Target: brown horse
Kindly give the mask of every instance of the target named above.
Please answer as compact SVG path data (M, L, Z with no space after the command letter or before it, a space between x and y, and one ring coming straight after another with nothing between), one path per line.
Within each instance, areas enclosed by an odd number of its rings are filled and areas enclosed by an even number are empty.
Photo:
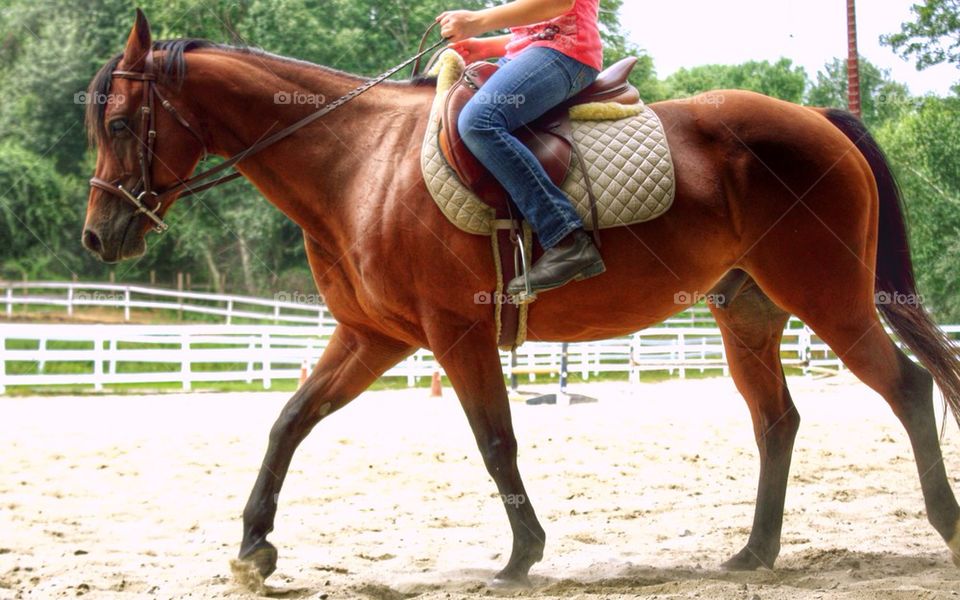
M732 91L654 105L668 132L678 173L677 196L671 211L655 221L603 232L604 275L542 295L529 312L530 339L574 342L626 335L657 323L686 308L674 299L709 290L734 268L748 273L749 280L727 309L712 307L726 346L731 373L750 410L760 455L759 488L752 531L744 548L724 564L732 570L772 566L777 557L792 448L800 422L780 364L779 343L788 315L797 315L831 346L853 373L884 397L910 435L930 522L957 557L960 552L960 512L942 463L933 398L935 380L955 415L960 415L960 364L953 348L916 299L916 293L899 193L883 154L861 123L846 113L806 108L752 93ZM503 498L528 498L516 464L517 449L496 341L493 310L472 300L477 292L493 290L495 277L488 239L459 232L437 209L422 180L418 156L435 88L422 82L387 82L238 165L268 200L301 226L314 279L339 324L315 370L282 411L270 432L268 449L244 513L238 566L264 578L276 569L276 549L265 539L274 527L276 501L296 447L319 421L348 404L389 368L422 346L431 349L448 375L470 423L485 464ZM305 92L335 99L363 81L359 77L266 53L191 40L153 43L146 19L139 15L123 52L103 67L90 86L108 102L89 108L89 129L98 150L96 177L135 185L140 177L137 154L147 134L139 112L148 82L136 75L157 68L156 87L176 110L154 110L156 136L149 175L154 189L165 190L190 176L204 150L230 157L313 110L312 105L276 104L276 93ZM129 203L96 187L91 192L82 243L107 263L142 255L153 222ZM518 584L543 554L545 535L530 502L503 502L513 533L512 554L497 580ZM898 349L882 326L878 310L927 369L915 364Z

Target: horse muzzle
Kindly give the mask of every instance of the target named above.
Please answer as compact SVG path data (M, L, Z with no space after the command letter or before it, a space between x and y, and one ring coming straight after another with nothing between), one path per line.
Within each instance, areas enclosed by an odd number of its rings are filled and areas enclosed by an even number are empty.
M145 233L139 225L138 214L134 213L121 227L111 227L107 224L103 225L90 225L84 228L82 236L82 245L104 263L114 264L124 260L140 257L146 252Z

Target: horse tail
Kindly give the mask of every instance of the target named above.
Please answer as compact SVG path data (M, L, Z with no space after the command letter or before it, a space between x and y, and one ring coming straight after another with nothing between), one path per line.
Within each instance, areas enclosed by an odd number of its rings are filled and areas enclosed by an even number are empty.
M960 350L936 323L925 308L918 292L909 248L908 231L900 188L886 156L863 122L853 114L842 110L826 109L821 113L854 143L870 165L877 183L879 194L878 242L876 272L876 305L883 317L903 343L907 345L931 374L941 391L945 400L944 417L948 406L960 425Z

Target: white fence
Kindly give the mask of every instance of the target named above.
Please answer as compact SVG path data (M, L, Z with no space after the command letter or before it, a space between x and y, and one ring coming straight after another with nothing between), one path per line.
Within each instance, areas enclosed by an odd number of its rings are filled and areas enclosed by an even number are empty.
M312 368L326 344L329 333L320 328L285 326L24 324L0 324L0 393L10 386L82 385L101 391L105 385L178 383L187 391L197 382L260 382L268 389L274 379L298 379L302 368ZM568 370L587 379L602 373L621 372L638 379L641 371L667 371L685 376L689 370L725 369L726 365L718 329L655 328L624 338L568 346ZM518 372L531 377L557 371L562 344L532 343L521 347L514 370L509 353L501 353L504 373ZM389 371L386 376L403 377L413 386L419 378L431 376L439 367L430 352L423 349ZM794 341L784 343L787 352L798 352L805 330L788 332ZM801 364L799 355L789 364Z
M163 311L221 317L226 325L242 323L263 324L318 325L322 327L332 327L336 324L323 304L319 295L294 292L279 293L272 299L173 290L140 286L69 282L0 282L0 303L7 318L15 317L15 307L34 308L62 308L67 316L73 316L78 307L101 307L122 310L124 321L130 321L132 310Z
M114 384L178 384L187 391L197 382L260 382L268 389L274 380L299 378L302 369L312 367L326 345L329 332L326 328L289 326L23 324L0 324L0 394L11 386L45 387L57 385L88 386L97 391ZM684 377L691 371L727 370L719 328L659 327L638 332L631 337L568 345L568 372L587 379L605 373L626 373L635 382L644 371L666 372ZM804 328L786 329L782 349L784 364L805 369L840 366L828 349ZM558 372L562 345L558 343L529 343L521 348L512 367L510 353L501 353L503 372L535 377ZM423 349L388 371L387 376L405 378L410 387L440 368L431 353Z
M173 291L131 286L50 283L10 284L2 295L7 315L15 315L14 306L62 307L69 315L80 306L112 307L123 311L128 320L131 309L178 311L223 317L223 324L179 325L0 323L0 395L10 386L40 387L58 385L87 386L97 390L116 384L177 384L187 391L198 382L260 382L268 389L274 380L298 379L304 366L310 369L324 349L335 322L321 304ZM697 307L659 326L628 337L598 342L571 344L568 349L568 371L586 379L604 373L627 373L634 382L646 371L666 372L684 377L691 371L726 370L726 359L719 331L706 309ZM834 354L802 324L792 320L785 331L781 351L784 365L809 371L835 370L842 367ZM513 367L509 353L501 353L503 372L535 377L559 371L561 344L531 342L520 349ZM439 368L429 351L419 351L385 375L405 378L410 386ZM955 337L960 333L960 325L944 328ZM270 324L239 325L238 319Z

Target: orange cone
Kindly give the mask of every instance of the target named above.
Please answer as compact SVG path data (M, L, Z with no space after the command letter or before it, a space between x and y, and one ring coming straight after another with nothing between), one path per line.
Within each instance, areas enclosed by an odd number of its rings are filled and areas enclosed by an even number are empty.
M308 374L308 362L305 358L302 362L301 367L298 388L303 386L306 381Z
M439 371L435 370L433 373L432 378L430 394L430 397L442 397L442 391L441 376Z

